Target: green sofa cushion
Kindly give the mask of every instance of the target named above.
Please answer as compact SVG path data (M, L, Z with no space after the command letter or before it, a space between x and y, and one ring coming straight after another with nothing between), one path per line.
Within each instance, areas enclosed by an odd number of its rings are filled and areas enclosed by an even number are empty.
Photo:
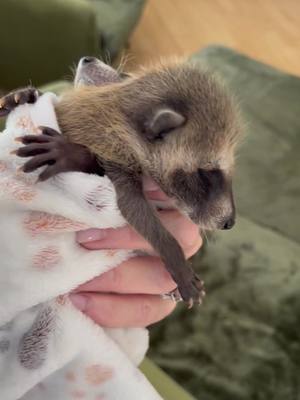
M96 17L92 5L85 0L9 0L1 4L0 21L0 43L1 51L0 74L0 88L5 89L11 89L21 86L26 86L31 80L35 86L55 79L71 75L71 67L82 55L91 54L96 54L98 50Z
M180 306L168 319L152 329L152 339L150 357L177 381L186 387L197 399L210 400L266 400L296 399L300 392L299 372L300 368L300 298L299 294L300 280L300 246L294 242L269 229L262 227L240 216L237 225L232 231L216 234L212 243L194 259L194 266L205 280L208 294L203 306L188 312L185 307Z
M0 25L0 47L1 51L0 70L0 88L4 91L27 85L31 82L36 86L58 79L66 78L72 76L71 67L75 65L82 56L89 55L101 56L105 59L112 60L126 43L129 35L134 27L143 9L144 0L133 0L129 1L117 0L11 0L1 2Z
M215 234L211 241L193 260L195 267L205 280L208 294L203 306L188 312L185 307L179 306L173 315L152 329L151 357L172 376L201 400L266 400L298 399L300 394L300 304L299 185L300 121L298 113L300 98L300 79L276 70L226 48L213 46L195 55L194 60L214 71L225 81L239 100L247 128L248 134L240 148L236 169L235 190L239 215L234 230Z

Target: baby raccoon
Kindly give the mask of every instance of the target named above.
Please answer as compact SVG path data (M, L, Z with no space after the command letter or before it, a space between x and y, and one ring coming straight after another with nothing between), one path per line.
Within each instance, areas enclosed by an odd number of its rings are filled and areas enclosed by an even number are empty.
M204 229L229 229L234 225L235 210L232 192L232 177L234 158L234 149L240 133L237 111L231 99L222 86L209 74L200 70L198 66L177 62L143 70L133 75L122 74L93 57L84 57L79 63L75 79L75 88L62 96L56 107L56 114L62 135L49 128L44 127L41 135L28 135L21 138L25 146L18 149L17 154L21 157L33 157L24 164L23 172L30 172L43 166L47 166L40 175L40 180L45 180L61 172L78 171L108 176L114 185L117 195L118 206L123 216L156 250L176 283L181 297L191 305L195 302L200 302L203 294L203 282L198 279L185 259L182 249L174 238L162 225L155 210L143 195L142 176L150 176L172 200L175 207ZM18 104L35 101L39 94L33 87L9 94L0 102L0 114L5 115Z

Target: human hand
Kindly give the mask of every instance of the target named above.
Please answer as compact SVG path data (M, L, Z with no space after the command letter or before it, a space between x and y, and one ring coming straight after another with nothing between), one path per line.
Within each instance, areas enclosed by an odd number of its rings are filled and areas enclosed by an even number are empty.
M154 255L132 258L124 262L119 266L80 286L70 297L74 304L101 326L110 327L143 327L154 323L166 317L175 308L175 303L171 300L166 300L161 297L162 294L167 293L175 289L176 285L158 257L156 257L148 242L128 226L117 229L91 229L77 233L77 242L89 250L110 249L127 249L131 250L138 249L144 250ZM191 257L201 246L202 242L199 232L198 227L185 217L173 210L159 212L160 218L163 224L179 242L182 247L187 258ZM168 201L165 195L149 181L144 187L148 198Z

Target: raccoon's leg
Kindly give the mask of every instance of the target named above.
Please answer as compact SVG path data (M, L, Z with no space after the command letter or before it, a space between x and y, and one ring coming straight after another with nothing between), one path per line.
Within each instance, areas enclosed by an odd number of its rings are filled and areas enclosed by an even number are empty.
M203 283L194 272L186 260L183 252L180 246L176 240L165 228L161 223L157 215L156 210L152 207L144 196L141 177L134 172L130 171L126 171L123 167L115 165L103 161L106 174L112 181L117 193L117 203L122 215L132 227L148 241L159 255L164 263L167 269L178 286L178 290L183 300L188 303L190 307L195 303L201 303L205 293Z
M31 157L31 159L25 163L22 169L25 172L31 172L43 166L47 166L39 176L39 181L44 181L62 172L78 171L88 173L92 173L104 176L104 171L98 161L96 156L85 146L70 142L62 135L53 129L46 127L40 127L43 133L39 135L26 135L17 139L26 145L13 152L20 157Z
M41 93L36 88L32 87L28 87L23 89L19 89L8 94L0 99L0 117L2 117L6 116L14 109L19 105L27 103L35 103Z

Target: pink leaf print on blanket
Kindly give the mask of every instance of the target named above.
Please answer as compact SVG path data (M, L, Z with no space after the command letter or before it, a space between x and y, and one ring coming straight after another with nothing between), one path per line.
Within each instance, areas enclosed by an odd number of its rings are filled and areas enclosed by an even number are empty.
M7 166L5 162L4 161L0 161L0 172L4 172L7 168Z
M74 400L84 399L86 394L83 390L76 389L71 392L71 395Z
M33 198L37 195L36 190L32 187L25 184L19 181L13 180L9 181L5 180L4 182L1 182L1 190L8 193L16 200L20 202L29 202L33 200Z
M33 267L40 270L47 270L51 269L57 265L59 264L59 263L62 259L58 249L54 246L49 246L40 250L33 258Z
M35 235L39 233L60 232L70 232L77 231L83 229L87 229L88 227L87 225L79 222L77 222L59 215L55 215L41 212L37 212L33 211L25 218L24 223L25 228L30 234Z
M40 131L39 127L35 126L30 118L25 116L21 116L17 121L16 123L16 127L17 127L30 132L30 134L41 134L41 129Z
M92 385L98 385L105 382L109 380L113 377L113 371L110 367L102 366L98 364L93 365L89 366L85 369L85 376L87 383L91 384Z

